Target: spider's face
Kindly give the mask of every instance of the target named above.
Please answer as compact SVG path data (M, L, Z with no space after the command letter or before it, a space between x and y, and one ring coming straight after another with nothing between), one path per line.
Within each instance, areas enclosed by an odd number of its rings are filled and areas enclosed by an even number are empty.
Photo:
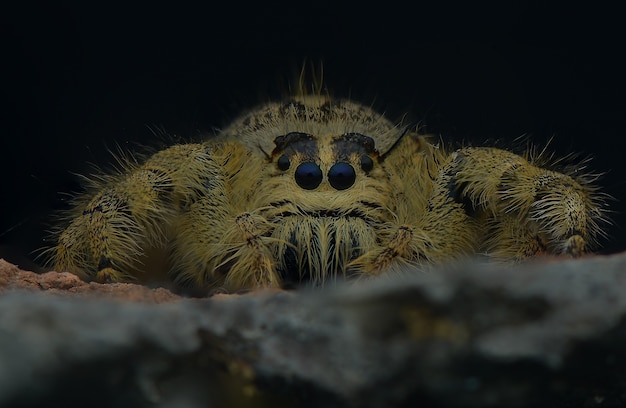
M376 238L374 231L391 218L389 183L384 183L387 175L381 164L373 139L360 133L350 132L337 135L324 135L318 136L302 132L290 132L275 138L275 148L270 155L268 179L262 189L272 192L271 200L264 205L266 218L275 222L275 228L271 236L278 241L276 252L278 256L277 268L284 282L299 282L311 279L319 282L319 277L313 277L315 270L326 270L333 276L346 273L348 264L374 245Z
M357 218L381 221L389 216L390 196L388 175L383 166L373 138L356 132L345 132L337 134L321 133L325 130L321 126L318 134L296 131L277 136L274 140L275 147L269 156L267 177L260 189L271 192L271 196L259 195L266 198L258 206L270 205L281 217L292 215L332 218L340 217Z
M284 102L265 105L245 115L229 129L225 129L224 134L237 138L252 151L264 155L267 160L267 168L257 188L255 205L259 208L272 207L271 212L280 217L291 215L319 217L368 217L378 220L389 216L390 198L388 175L383 166L381 157L397 140L403 131L387 119L370 108L348 100L331 99L320 95L304 95Z
M325 136L319 137L301 132L291 132L283 136L278 136L274 141L276 147L272 153L272 160L280 171L288 174L300 189L325 191L334 190L342 191L353 188L358 178L367 177L378 161L379 156L372 138L358 133L345 133L338 136Z

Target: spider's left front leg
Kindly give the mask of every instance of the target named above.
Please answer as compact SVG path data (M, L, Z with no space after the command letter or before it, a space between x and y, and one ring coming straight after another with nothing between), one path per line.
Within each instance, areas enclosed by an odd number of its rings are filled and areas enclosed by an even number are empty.
M377 248L368 252L349 264L349 268L362 272L367 276L376 275L384 271L402 270L404 266L419 264L426 265L449 262L474 253L477 249L476 243L479 238L479 224L465 212L464 207L447 194L448 178L444 173L435 181L435 187L424 211L417 211L418 217L408 217L404 223L388 225L383 231L379 231L383 244Z
M404 137L398 145L387 157L385 163L391 175L391 185L396 186L392 219L375 227L380 245L368 251L348 265L349 269L361 273L365 276L376 275L383 271L400 270L408 264L418 264L427 265L453 261L475 253L480 239L480 223L469 214L464 204L458 200L450 190L454 181L447 156L431 145L422 136Z
M448 168L454 182L453 187L455 198L473 210L486 226L483 250L496 259L519 260L542 253L579 256L591 249L601 231L599 225L603 218L602 200L594 187L565 174L535 166L522 157L507 151L493 148L465 148L453 153Z

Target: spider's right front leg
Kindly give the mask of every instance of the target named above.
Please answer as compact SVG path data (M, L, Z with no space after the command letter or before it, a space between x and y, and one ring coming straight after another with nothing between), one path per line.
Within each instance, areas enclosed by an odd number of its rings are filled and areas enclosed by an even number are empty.
M241 243L231 257L234 261L233 265L226 278L226 285L237 288L264 287L280 287L280 279L276 270L276 263L267 242L267 236L272 227L263 217L249 213L245 213L235 217L236 233L237 238Z
M271 231L274 227L260 215L248 212L232 215L233 206L226 201L221 209L216 208L214 200L207 197L194 204L188 213L184 214L179 221L178 227L181 231L174 241L173 267L174 278L181 283L203 288L221 286L228 290L236 290L263 287L280 287L280 278L276 269L276 263L269 244ZM216 217L216 213L222 215Z
M70 224L59 236L57 246L51 249L53 267L59 271L69 271L89 280L95 279L101 282L116 282L136 279L141 266L141 259L151 247L165 247L170 233L170 224L187 202L192 201L205 186L206 181L215 176L218 167L208 146L198 144L175 146L157 153L141 165L130 168L124 173L117 176L103 177L103 181L96 195L76 207Z
M280 281L275 264L275 257L270 246L271 234L274 228L259 211L254 211L259 178L263 173L263 169L266 165L264 158L254 155L239 143L234 142L224 144L214 151L212 158L217 163L215 176L211 177L202 191L181 212L172 225L171 258L172 265L171 272L173 279L184 286L190 286L202 289L221 286L229 290L235 290L259 287L280 287Z

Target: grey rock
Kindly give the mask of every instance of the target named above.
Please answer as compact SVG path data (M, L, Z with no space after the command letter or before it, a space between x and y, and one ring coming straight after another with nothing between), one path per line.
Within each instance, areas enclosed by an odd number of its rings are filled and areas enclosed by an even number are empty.
M432 271L417 271L318 289L179 300L161 304L133 303L94 297L70 297L42 292L13 291L0 294L0 406L96 406L137 407L169 406L196 407L219 406L330 406L379 407L406 406L449 407L614 407L626 405L626 254L567 261L539 262L516 267L504 267L473 262Z

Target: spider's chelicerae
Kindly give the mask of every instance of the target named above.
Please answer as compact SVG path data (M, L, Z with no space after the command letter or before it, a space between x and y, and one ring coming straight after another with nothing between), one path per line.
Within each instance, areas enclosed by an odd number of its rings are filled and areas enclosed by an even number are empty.
M577 257L594 247L605 219L604 200L592 183L594 177L545 169L529 154L524 157L497 148L469 147L446 151L412 129L394 123L373 110L354 101L301 92L295 97L253 109L204 142L176 145L156 153L139 164L128 165L120 174L97 177L93 193L79 197L64 229L57 234L57 246L51 249L53 268L104 282L141 280L150 275L152 258L162 260L172 280L204 288L220 286L234 290L262 286L285 286L304 281L320 284L336 277L375 275L409 264L433 264L478 253L502 261L519 261L538 254L564 254Z

